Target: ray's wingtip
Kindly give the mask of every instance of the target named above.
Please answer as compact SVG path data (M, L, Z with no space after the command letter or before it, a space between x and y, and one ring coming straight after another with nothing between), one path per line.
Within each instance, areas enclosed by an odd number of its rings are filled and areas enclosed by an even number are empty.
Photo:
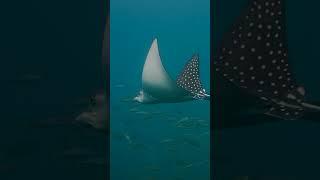
M153 43L157 44L158 40L158 38L156 37L153 38Z
M151 45L151 47L156 48L157 50L158 46L158 41L156 37L155 37L152 42Z
M199 60L199 53L194 53L191 58L191 59L195 60Z

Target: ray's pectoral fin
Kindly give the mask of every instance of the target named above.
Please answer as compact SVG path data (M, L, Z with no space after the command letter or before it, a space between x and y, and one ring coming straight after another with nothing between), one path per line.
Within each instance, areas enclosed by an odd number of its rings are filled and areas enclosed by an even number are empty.
M150 48L143 68L142 77L142 84L144 89L149 91L149 92L157 94L158 91L162 92L166 92L168 93L175 89L176 88L175 84L170 77L162 64L158 47L157 39L154 39Z
M177 85L181 88L192 94L195 99L210 99L210 95L206 93L206 92L202 85L200 80L199 61L199 57L196 53L187 63L184 68L182 72L177 79Z
M298 84L297 80L293 75L291 66L288 57L288 47L286 25L285 10L286 7L283 1L271 0L255 0L250 3L248 8L235 24L228 38L223 39L221 46L216 54L219 56L214 59L215 68L216 72L220 73L225 78L243 90L254 96L263 99L268 106L268 109L263 109L265 114L282 119L297 119L309 112L319 111L320 107L312 104L306 103L305 98L305 89ZM261 12L265 12L263 16Z
M161 101L169 101L180 98L183 94L183 90L177 86L174 80L173 81L166 71L161 61L158 45L157 39L154 39L150 48L144 64L142 75L142 89L137 97L134 98L135 101L147 103Z

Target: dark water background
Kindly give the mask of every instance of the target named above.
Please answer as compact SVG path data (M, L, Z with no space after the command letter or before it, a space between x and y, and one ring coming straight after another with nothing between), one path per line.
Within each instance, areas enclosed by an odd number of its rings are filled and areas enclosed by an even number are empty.
M214 169L217 176L223 176L244 174L253 175L302 175L299 179L319 179L316 175L318 171L320 159L319 153L320 147L319 139L320 135L320 123L306 121L309 119L303 119L299 121L284 121L275 123L261 124L256 126L222 130L214 132ZM305 1L286 1L289 54L289 60L293 67L294 73L301 84L304 85L307 91L307 99L313 101L318 101L320 97L319 91L320 89L319 71L320 59L318 51L320 36L319 32L320 26L318 22L319 13L319 2L307 0ZM220 0L213 3L213 48L217 48L218 43L221 39L224 32L228 31L234 20L248 4L248 0L231 1L233 0ZM222 94L224 103L234 104L233 109L227 109L226 112L236 111L238 107L242 107L249 98L245 97L240 97L237 88L222 91ZM219 119L212 119L219 122Z
M88 98L102 88L103 74L101 66L102 42L106 11L106 2L100 1L44 1L32 0L30 1L7 1L1 3L0 54L1 110L0 143L0 179L101 179L106 178L107 160L107 153L106 134L84 126L74 123L74 117L88 106Z

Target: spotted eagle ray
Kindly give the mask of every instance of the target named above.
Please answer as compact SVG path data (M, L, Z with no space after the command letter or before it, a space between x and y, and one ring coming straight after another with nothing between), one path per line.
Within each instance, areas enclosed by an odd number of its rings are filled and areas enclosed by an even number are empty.
M310 112L320 111L320 107L306 102L305 97L305 89L298 84L292 73L288 58L288 53L286 32L285 11L285 7L284 0L251 0L248 8L244 14L235 25L230 33L223 39L222 43L214 60L215 71L222 77L238 87L244 92L252 95L262 101L267 105L267 110L262 113L280 119L292 120L297 119Z
M142 75L142 89L139 94L139 95L134 98L135 101L142 103L171 103L187 101L192 100L199 99L210 100L210 95L206 94L206 92L202 85L200 80L199 65L199 56L196 54L188 61L180 75L178 77L174 82L166 71L162 64L159 52L157 39L154 39L150 48L144 64Z

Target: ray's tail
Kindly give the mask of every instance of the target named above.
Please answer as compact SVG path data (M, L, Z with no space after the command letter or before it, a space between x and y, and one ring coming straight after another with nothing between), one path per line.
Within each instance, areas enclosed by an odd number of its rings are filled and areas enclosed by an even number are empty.
M305 102L303 102L302 105L303 107L309 109L311 111L320 111L320 106L318 105L313 104Z

